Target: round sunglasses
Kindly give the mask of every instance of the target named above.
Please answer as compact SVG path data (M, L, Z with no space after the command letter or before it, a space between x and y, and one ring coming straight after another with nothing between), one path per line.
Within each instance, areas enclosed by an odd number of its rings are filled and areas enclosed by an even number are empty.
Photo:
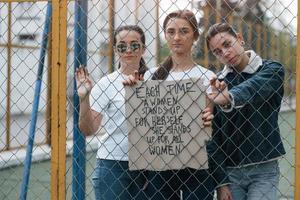
M138 52L138 49L139 51L142 45L138 42L132 42L129 44L121 42L122 43L120 43L116 45L116 49L119 53L123 53L127 51L127 50L129 47L131 51L134 52Z

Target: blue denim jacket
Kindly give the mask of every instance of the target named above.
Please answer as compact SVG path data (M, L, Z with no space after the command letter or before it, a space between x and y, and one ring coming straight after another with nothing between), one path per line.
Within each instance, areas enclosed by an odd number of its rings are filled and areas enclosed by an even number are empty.
M234 100L234 108L229 112L224 112L219 106L215 106L214 113L215 117L213 121L213 131L212 138L207 145L207 149L209 156L209 164L218 186L229 182L227 178L226 167L234 167L248 165L266 161L283 156L285 152L281 138L278 123L278 112L279 112L283 95L284 68L280 63L270 60L262 60L262 65L258 66L256 71L252 73L244 73L246 72L237 73L233 71L225 75L224 80L228 85L229 91Z

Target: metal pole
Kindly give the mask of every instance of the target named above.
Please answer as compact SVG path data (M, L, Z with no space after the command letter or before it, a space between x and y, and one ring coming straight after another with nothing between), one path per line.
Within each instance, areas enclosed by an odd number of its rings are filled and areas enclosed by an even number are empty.
M114 9L115 5L114 0L109 0L109 42L109 52L108 58L109 58L108 62L109 72L115 71L114 70L114 56L113 47L113 43L114 35L113 37L114 29Z
M296 122L295 141L295 176L294 199L300 199L300 150L300 135L299 137L300 131L300 126L299 122L300 118L300 109L299 111L300 102L300 58L299 60L300 54L300 42L299 38L300 34L300 22L299 18L300 6L300 0L298 0L298 7L297 26L297 49L296 68Z
M76 92L77 87L74 79L74 108L75 108L73 117L74 135L73 139L74 143L73 148L73 171L72 190L73 192L72 199L76 200L78 199L82 200L85 199L85 176L86 160L85 162L86 156L86 146L85 142L86 142L84 135L80 131L78 126L79 118L79 98ZM87 62L87 2L89 1L83 0L76 0L75 5L75 35L74 59L75 57L74 66L74 71L81 65L86 66Z
M161 62L160 51L160 46L161 44L159 34L160 36L160 29L159 20L159 16L160 0L157 0L156 3L156 36L157 34L156 41L156 66L159 66L160 60Z
M37 78L35 86L34 100L30 126L28 142L25 161L24 166L23 177L19 199L22 200L26 200L27 193L29 180L31 163L32 155L32 151L34 143L35 132L38 112L39 103L43 72L44 64L48 40L49 29L51 20L51 16L52 10L51 3L48 3L47 7L46 20L44 27L44 29L42 39L42 43L38 68Z
M11 37L12 32L11 28L12 24L11 9L12 11L11 4L12 3L8 3L8 33L7 52L7 87L6 92L7 90L6 103L6 142L5 149L8 150L10 149L10 137L11 133L10 129L11 119L11 108L10 110L11 104L11 66L11 50L12 46Z

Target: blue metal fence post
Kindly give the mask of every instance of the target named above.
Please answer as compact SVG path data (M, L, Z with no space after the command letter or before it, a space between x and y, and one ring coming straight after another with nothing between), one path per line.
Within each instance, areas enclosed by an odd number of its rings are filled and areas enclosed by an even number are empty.
M74 109L75 107L73 118L74 122L73 124L74 128L73 139L74 143L73 148L73 165L72 194L72 200L81 200L85 199L85 172L86 164L85 160L86 154L86 150L85 137L81 133L78 126L79 118L79 98L76 91L77 85L76 87L76 82L74 79ZM74 71L81 65L86 66L87 62L87 8L88 0L75 0L75 29L74 46L75 44L74 51Z
M32 160L32 153L34 142L34 141L36 126L38 111L40 97L42 80L45 59L47 46L48 42L48 38L51 20L52 12L52 6L50 2L49 2L47 6L46 18L42 38L42 44L41 48L38 68L37 79L35 85L34 97L33 108L31 115L31 117L29 135L26 153L26 156L24 165L23 178L21 186L19 199L22 200L26 200L27 196L28 186L29 181L31 164Z

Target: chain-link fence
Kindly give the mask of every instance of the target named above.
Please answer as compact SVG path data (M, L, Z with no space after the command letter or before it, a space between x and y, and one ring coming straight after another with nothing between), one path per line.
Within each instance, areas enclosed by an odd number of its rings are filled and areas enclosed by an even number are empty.
M118 27L126 25L139 25L145 33L145 51L143 57L150 72L161 63L174 51L167 40L167 33L163 31L163 22L168 13L180 9L189 9L195 14L200 37L193 45L192 56L195 63L218 74L224 68L206 44L205 37L209 27L216 22L228 22L243 36L244 48L253 50L263 58L276 60L283 64L285 72L283 83L284 92L278 117L279 128L286 154L279 158L280 173L277 194L282 199L294 199L295 191L299 190L295 185L295 132L296 90L297 0L287 1L280 0L236 1L203 0L197 1L159 1L155 0L139 1L130 0L124 1L14 1L0 1L0 51L1 81L0 100L1 104L0 145L0 199L16 199L23 195L30 199L72 199L95 199L93 184L95 177L95 170L100 158L107 160L128 160L128 151L132 160L128 163L132 168L152 169L141 175L148 178L139 190L149 199L153 194L158 195L165 193L163 189L172 191L175 199L198 199L194 196L202 189L209 191L209 186L215 186L213 182L199 178L205 176L202 172L190 170L194 168L204 168L209 166L207 161L204 142L210 138L211 130L204 130L200 115L205 105L196 106L195 99L204 97L188 95L188 83L181 82L179 87L164 86L164 81L159 84L139 85L142 98L126 100L133 113L125 113L125 97L118 82L121 75L112 80L106 78L105 87L99 90L105 95L91 96L92 108L104 112L103 126L98 134L83 138L78 128L79 102L74 81L75 69L84 64L89 72L93 84L112 72L116 75L121 60L115 47L113 33ZM264 102L257 104L249 100L248 112L241 115L244 120L239 127L232 127L232 131L237 131L250 129L254 132L263 128L263 124L274 114L256 113L268 104L276 112L269 97ZM234 143L239 150L247 142L251 141L251 134L247 136L242 132L240 143ZM225 114L226 120L218 130L224 130L226 125L241 120ZM59 59L65 44L66 46L66 68L60 67ZM242 127L254 117L261 118L261 123ZM202 77L198 70L182 76L189 78ZM206 91L200 88L193 82L189 87L204 95ZM174 169L167 174L160 172L154 174L152 170L162 170L167 168ZM247 160L255 150L247 149L243 160ZM128 145L128 133L136 136L130 138L130 148L124 150L122 145ZM120 130L116 137L106 134L113 129ZM66 141L54 139L63 135L63 128L66 132ZM126 51L134 50L133 44L125 44ZM65 164L64 155L60 150L66 150L67 158ZM274 142L260 136L260 141ZM113 108L115 113L104 110L108 107ZM189 170L173 170L190 166ZM109 173L114 173L114 166L110 166ZM116 103L104 104L107 99ZM120 124L118 114L125 121ZM188 100L182 96L187 96L194 100ZM154 96L159 91L161 97ZM129 126L124 130L124 122ZM162 157L165 152L170 157ZM107 194L112 194L113 190L108 190ZM223 141L227 144L232 138ZM131 189L126 186L124 192ZM280 96L278 89L275 95ZM64 36L64 26L67 32ZM65 79L66 86L62 85ZM138 179L132 178L135 183ZM93 121L88 126L93 126ZM224 146L219 147L224 150Z

